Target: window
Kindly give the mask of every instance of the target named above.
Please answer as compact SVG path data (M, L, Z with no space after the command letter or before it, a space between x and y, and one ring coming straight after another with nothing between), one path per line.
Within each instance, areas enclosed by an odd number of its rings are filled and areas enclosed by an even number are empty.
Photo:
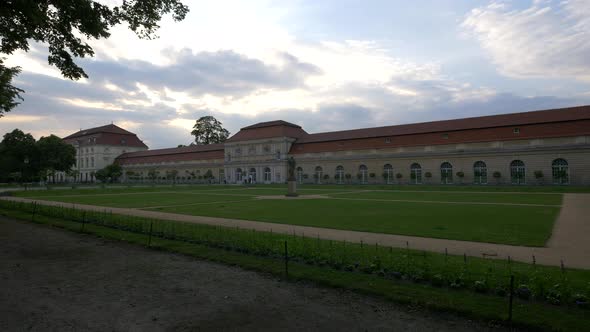
M392 183L394 178L393 175L393 168L391 164L385 164L383 168L383 177L386 183L388 184Z
M441 183L444 184L452 184L453 182L453 170L452 165L448 162L443 162L440 167L441 177Z
M342 184L344 183L344 179L345 175L344 174L344 170L343 166L340 165L336 167L336 181L338 184Z
M271 149L269 145L265 145L263 146L263 150L265 153L269 153Z
M280 150L277 150L276 153L276 159L279 160L281 159L281 154Z
M449 134L445 133L446 134L442 134L442 138L444 139L448 139L449 138Z
M301 167L297 167L296 171L296 175L298 183L301 184L303 183L303 169Z
M94 161L94 157L91 157L91 167L94 167L95 166Z
M235 154L237 155L241 155L241 154L242 151L240 147L236 148L235 149Z
M487 166L485 162L481 161L476 161L473 166L474 178L474 184L478 184L482 185L483 184L487 184Z
M361 184L366 184L368 181L368 169L366 165L361 165L360 164L359 169L358 177Z
M321 184L322 175L323 171L322 167L318 166L315 168L315 172L314 176L317 184Z
M520 132L520 128L513 128L513 133L515 134L519 134Z
M391 139L389 138L385 138L385 143L391 143Z
M421 165L417 163L413 163L410 168L410 173L411 183L416 184L421 184L422 182L422 172Z
M520 160L515 160L511 162L510 167L511 183L514 184L518 185L525 184L526 173L525 164Z
M266 182L270 182L272 180L271 177L271 169L268 167L267 166L264 170L264 181Z
M552 173L553 183L562 185L569 184L569 171L568 162L564 159L560 158L556 159L552 162Z
M242 170L241 168L237 168L235 174L236 181L242 181Z
M126 140L125 139L121 139L121 144L124 144L122 145L126 144Z
M89 164L90 166L89 162L89 159L87 158L85 158L85 167L90 167Z

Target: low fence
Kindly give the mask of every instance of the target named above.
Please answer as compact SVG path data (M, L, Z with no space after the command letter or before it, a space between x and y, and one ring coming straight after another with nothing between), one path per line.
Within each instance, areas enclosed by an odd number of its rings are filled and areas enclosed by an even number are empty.
M149 236L146 245L150 246L153 238L158 238L188 242L226 250L283 260L287 276L290 261L354 273L366 273L387 279L429 284L435 287L470 290L478 293L509 298L511 304L513 296L529 301L550 303L554 305L588 306L587 296L590 292L590 283L574 274L570 276L564 264L559 268L538 266L533 255L530 264L512 262L509 257L505 260L477 258L436 253L413 250L408 242L405 249L386 247L375 244L325 240L297 234L288 235L232 228L111 214L106 209L102 212L87 211L66 207L47 206L30 203L0 200L0 208L19 211L30 214L32 222L38 216L52 217L79 223L81 232L89 224L116 229Z

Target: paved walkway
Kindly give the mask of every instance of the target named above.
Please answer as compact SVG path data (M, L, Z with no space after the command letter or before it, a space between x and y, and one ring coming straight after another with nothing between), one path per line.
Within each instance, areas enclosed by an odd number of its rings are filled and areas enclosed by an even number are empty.
M110 211L116 214L136 216L159 219L251 229L262 231L272 231L276 233L295 234L334 240L353 242L376 243L380 245L404 248L408 245L412 249L423 250L442 253L446 249L450 254L474 256L501 259L506 259L509 255L514 261L531 262L534 254L537 264L559 266L563 262L568 267L590 269L590 194L564 194L563 201L563 206L554 227L553 234L546 247L541 248L441 239L332 229L244 220L185 215L170 213L123 208L116 208L88 205L38 200L16 197L0 197L0 199L29 202L36 201L40 204L55 206L65 206L94 211Z

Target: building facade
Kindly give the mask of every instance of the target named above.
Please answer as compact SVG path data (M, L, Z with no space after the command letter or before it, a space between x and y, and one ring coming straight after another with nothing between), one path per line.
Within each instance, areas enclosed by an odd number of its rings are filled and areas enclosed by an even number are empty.
M76 163L74 167L75 173L72 179L79 182L95 182L94 174L99 170L115 162L117 157L129 152L134 152L147 150L148 148L136 135L113 124L103 126L89 129L81 130L64 138L64 141L74 146L76 150ZM65 174L59 174L60 180L65 180Z
M285 183L287 174L287 159L292 156L297 162L296 176L299 183L338 184L359 183L404 184L549 185L590 185L590 106L568 108L371 128L310 134L297 125L283 121L264 122L243 128L222 144L132 152L128 149L115 159L125 170L123 181L171 181L230 183Z

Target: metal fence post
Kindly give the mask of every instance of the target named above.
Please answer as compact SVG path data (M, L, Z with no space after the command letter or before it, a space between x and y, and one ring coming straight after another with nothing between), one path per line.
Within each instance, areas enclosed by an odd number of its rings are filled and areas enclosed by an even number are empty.
M153 226L153 219L150 223L150 228L149 233L148 242L147 246L149 247L151 246L151 242Z
M288 278L288 247L286 239L284 242L284 253L285 271L285 278Z
M510 322L512 321L513 311L513 307L514 287L514 275L511 275L510 278L510 282L509 301L509 306L508 321Z

